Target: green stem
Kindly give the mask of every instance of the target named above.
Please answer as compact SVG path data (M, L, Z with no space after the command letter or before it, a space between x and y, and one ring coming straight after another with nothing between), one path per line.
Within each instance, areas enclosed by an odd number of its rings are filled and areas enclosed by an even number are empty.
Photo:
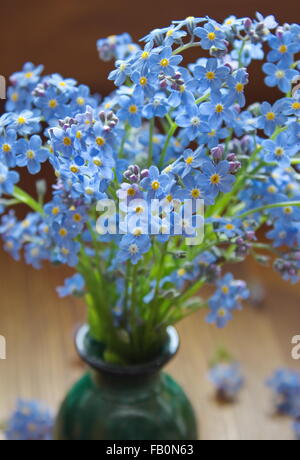
M240 219L242 219L256 213L261 212L268 209L272 209L284 207L292 207L297 206L295 207L300 207L300 201L291 201L289 202L285 202L275 203L259 207L253 209L243 213L238 216L236 216Z
M42 215L44 214L43 207L26 192L20 188L16 186L15 185L14 190L12 196L18 200L18 201L23 203L25 204L36 212Z
M153 136L154 130L155 120L153 117L150 121L149 126L149 142L148 161L148 168L152 165L153 161Z
M166 155L167 151L170 141L176 130L178 126L175 122L170 126L170 128L164 146L162 150L160 159L159 163L159 167L162 168L164 165Z
M194 47L199 47L200 45L200 43L198 42L192 42L194 43L189 43L178 48L173 53L173 55L176 55L183 52L188 49Z

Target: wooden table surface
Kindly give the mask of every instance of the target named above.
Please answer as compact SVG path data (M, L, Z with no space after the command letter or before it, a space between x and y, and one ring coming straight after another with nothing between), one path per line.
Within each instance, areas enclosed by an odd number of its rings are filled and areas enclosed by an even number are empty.
M238 266L237 274L251 281L259 279L264 282L267 295L264 307L259 309L248 306L243 312L235 314L235 320L221 331L205 323L202 314L198 314L184 321L179 327L182 339L181 351L167 370L182 384L192 401L198 416L201 440L292 440L291 419L274 415L271 395L264 382L277 367L284 366L300 369L300 361L293 361L291 357L291 337L300 334L300 324L299 287L283 283L276 274L249 261L246 265ZM0 361L0 420L5 418L11 411L17 397L41 399L55 410L68 388L83 372L83 368L73 348L72 335L77 325L85 319L85 308L81 302L73 299L58 300L54 287L60 284L67 273L65 269L48 266L41 271L36 271L22 263L16 263L1 251L0 258L1 294L0 309L0 334L7 338L7 361ZM228 347L243 364L248 383L234 405L220 405L215 401L211 385L207 379L208 362L219 344Z

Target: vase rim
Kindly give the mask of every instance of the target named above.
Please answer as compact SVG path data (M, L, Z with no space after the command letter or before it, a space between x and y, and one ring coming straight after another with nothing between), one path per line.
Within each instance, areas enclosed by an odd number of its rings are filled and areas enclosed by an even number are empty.
M80 326L75 336L75 347L81 359L94 369L113 376L142 376L154 374L158 372L177 354L180 344L179 334L174 326L168 326L166 330L167 338L161 353L157 357L145 363L129 365L120 365L106 362L102 359L94 354L90 353L87 349L86 342L87 338L91 338L89 333L90 329L87 323L81 326Z

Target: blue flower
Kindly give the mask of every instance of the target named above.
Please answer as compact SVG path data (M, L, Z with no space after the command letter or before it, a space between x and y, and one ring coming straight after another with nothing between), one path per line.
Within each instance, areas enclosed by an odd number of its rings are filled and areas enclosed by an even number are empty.
M7 424L7 428L5 432L6 438L8 440L13 440L30 441L34 440L39 441L45 441L52 440L52 433L54 426L54 418L50 411L43 406L40 402L32 400L33 401L18 400L16 408L9 420Z
M132 264L136 265L141 258L142 258L144 253L148 252L151 246L151 242L148 235L138 234L128 234L123 237L119 246L120 249L117 255L117 261L121 263L130 260Z
M291 32L285 31L279 36L275 36L271 35L268 41L269 46L272 50L268 53L267 57L268 61L273 62L279 62L288 67L292 64L293 58L293 54L299 51L300 47L299 43L295 43L293 40L293 36Z
M300 98L298 97L295 97L291 98L286 98L282 99L282 110L283 114L288 116L292 115L297 117L298 119L300 116ZM298 125L299 127L299 122Z
M12 195L14 186L19 180L19 175L17 172L8 170L8 167L1 163L0 164L0 196L3 194Z
M40 117L35 115L32 111L26 110L16 114L12 114L12 122L10 125L11 128L16 130L19 135L28 135L38 133L40 130Z
M273 161L277 162L280 166L284 168L290 166L291 156L295 155L298 150L298 146L288 146L286 133L283 132L278 135L275 141L271 140L267 140L263 141L262 145L264 150L263 153L264 160L268 162L273 162Z
M203 120L203 115L201 115L199 107L195 104L188 106L185 111L182 112L176 117L175 121L178 126L185 128L182 133L183 136L187 136L188 140L191 141L198 137L202 133L210 133L210 128L207 122Z
M123 60L120 60L116 61L116 66L117 68L109 74L108 78L109 80L113 80L116 86L121 86L125 81L130 74L131 73L131 69L128 62Z
M201 27L197 27L194 31L194 34L201 39L200 44L203 49L207 50L213 47L222 50L226 50L225 36L221 29L219 30L210 22Z
M296 371L287 369L278 369L273 375L267 382L267 386L272 389L276 398L275 402L277 410L280 413L296 417L298 417L300 413L300 373Z
M271 136L274 132L277 126L283 125L285 121L285 117L282 113L281 101L277 101L273 106L267 102L263 102L260 107L262 115L258 118L257 122L258 128L263 129L266 135Z
M134 97L124 96L120 97L120 107L121 107L117 113L118 118L123 121L127 121L132 127L139 128L142 123L142 105L143 101L142 96L139 95Z
M11 83L15 86L17 86L21 88L28 87L32 88L33 90L34 86L36 86L40 79L40 77L44 67L40 65L36 67L31 63L26 63L23 67L22 71L12 74L10 78Z
M16 161L17 165L21 167L27 166L28 171L33 175L38 173L41 169L41 164L47 160L49 155L49 151L45 148L42 147L42 139L36 135L31 137L29 141L24 139L20 139L17 144L16 150L17 154Z
M158 54L152 54L149 61L150 65L151 72L155 72L158 74L161 72L166 75L174 75L176 71L177 66L179 65L183 58L179 55L173 55L172 48L167 46Z
M7 130L6 135L1 136L0 139L0 159L9 167L15 167L16 163L16 149L15 151L16 143L16 138L17 140L16 132L13 130Z
M227 95L222 95L220 91L216 91L211 93L211 101L204 103L200 106L200 110L202 114L208 116L208 123L213 125L217 128L221 125L224 120L230 128L232 126L234 119L234 115L232 109L231 104L228 100Z
M156 166L151 166L149 170L149 176L141 181L141 186L148 191L149 198L159 198L163 196L165 189L169 183L170 180L168 175L163 173L161 174Z
M200 199L203 199L206 205L210 205L214 204L214 197L203 191L199 186L199 176L200 172L194 176L189 175L182 179L185 186L185 188L186 196L183 198L196 200Z
M246 103L244 92L245 87L248 83L248 73L243 69L239 69L234 75L228 78L227 84L229 91L227 97L228 103L232 104L236 102L241 106L239 107L244 107Z
M198 81L199 87L198 86L199 91L204 91L210 88L214 91L220 89L222 85L227 79L229 75L230 71L228 67L224 66L218 66L218 60L214 58L207 59L206 66L195 65L193 72Z
M227 324L227 323L233 319L232 311L227 308L223 307L222 306L218 300L210 300L209 302L210 310L211 310L209 314L207 315L206 320L208 324L214 324L219 328L224 328Z
M214 163L207 161L201 166L202 173L199 177L199 185L203 187L205 191L208 191L211 196L216 197L219 192L227 193L231 190L232 186L235 181L235 177L229 173L230 166L228 161L222 161L216 165Z
M209 379L214 385L216 389L218 398L228 401L232 401L237 395L240 391L244 385L245 381L244 377L242 373L240 365L237 363L227 363L223 362L225 363L220 363L211 368L209 372Z
M234 280L233 276L230 272L217 282L217 290L213 296L209 300L210 313L207 317L207 323L215 323L219 328L223 328L232 318L232 310L239 310L242 308L240 301L249 297L249 292L245 283L245 282L238 280Z
M296 440L300 440L300 417L296 419L293 423L293 427L296 439Z
M162 95L158 94L153 97L144 107L142 112L144 117L148 119L155 118L153 117L158 117L163 118L168 112L169 108L167 99Z
M291 86L293 78L298 75L298 72L295 70L287 68L285 64L280 61L277 65L270 63L265 63L263 66L263 70L267 75L265 82L267 86L272 87L278 86L279 89L284 93L289 93L291 89Z
M245 42L237 39L234 43L234 48L231 53L231 57L236 61L240 59L243 66L247 67L251 64L252 60L262 60L264 57L264 53L262 43L255 44L250 42Z
M58 286L57 291L60 297L66 297L72 295L82 295L83 292L85 287L85 282L83 277L79 274L75 274L75 275L65 280L65 283L63 287L59 287Z
M35 97L34 102L36 107L40 108L44 117L46 121L50 121L55 118L64 118L67 108L66 104L68 100L66 94L57 91L57 88L50 86L45 92L45 93L39 96Z
M181 174L182 178L183 178L189 174L193 169L197 169L202 166L205 159L206 158L205 153L201 148L199 148L194 151L192 149L188 149L184 151L183 157L184 165L179 164L179 167L183 169Z

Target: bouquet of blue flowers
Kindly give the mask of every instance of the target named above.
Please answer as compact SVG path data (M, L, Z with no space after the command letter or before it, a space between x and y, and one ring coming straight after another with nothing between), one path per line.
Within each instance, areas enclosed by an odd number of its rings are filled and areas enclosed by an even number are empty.
M106 359L126 364L142 362L155 356L164 341L167 327L201 308L208 308L207 322L223 327L241 307L241 300L248 297L247 284L222 271L226 263L239 262L249 255L262 262L270 261L285 280L296 282L300 280L300 177L298 171L300 160L300 103L299 76L300 28L298 24L279 25L273 16L264 17L258 12L255 19L230 17L221 24L207 17L189 17L166 28L153 30L137 44L126 34L99 40L97 45L101 60L115 60L115 68L108 77L116 84L116 90L104 98L91 94L89 88L57 74L42 76L43 67L27 63L21 71L11 75L5 114L0 117L0 230L6 250L18 261L22 252L27 263L39 269L44 260L73 267L77 273L58 289L59 296L74 295L85 296L91 336L105 345ZM255 60L266 61L262 66L266 85L274 88L275 103L265 102L246 105L248 76L247 67ZM36 199L19 187L20 168L26 168L31 175L39 173L44 162L50 163L56 178L50 201L45 202L45 186L39 181ZM215 293L206 301L197 294L207 283L215 286ZM31 211L19 221L13 209L19 203L27 204ZM185 51L194 47L195 61L187 64L183 59ZM265 231L263 242L258 241L258 229Z

